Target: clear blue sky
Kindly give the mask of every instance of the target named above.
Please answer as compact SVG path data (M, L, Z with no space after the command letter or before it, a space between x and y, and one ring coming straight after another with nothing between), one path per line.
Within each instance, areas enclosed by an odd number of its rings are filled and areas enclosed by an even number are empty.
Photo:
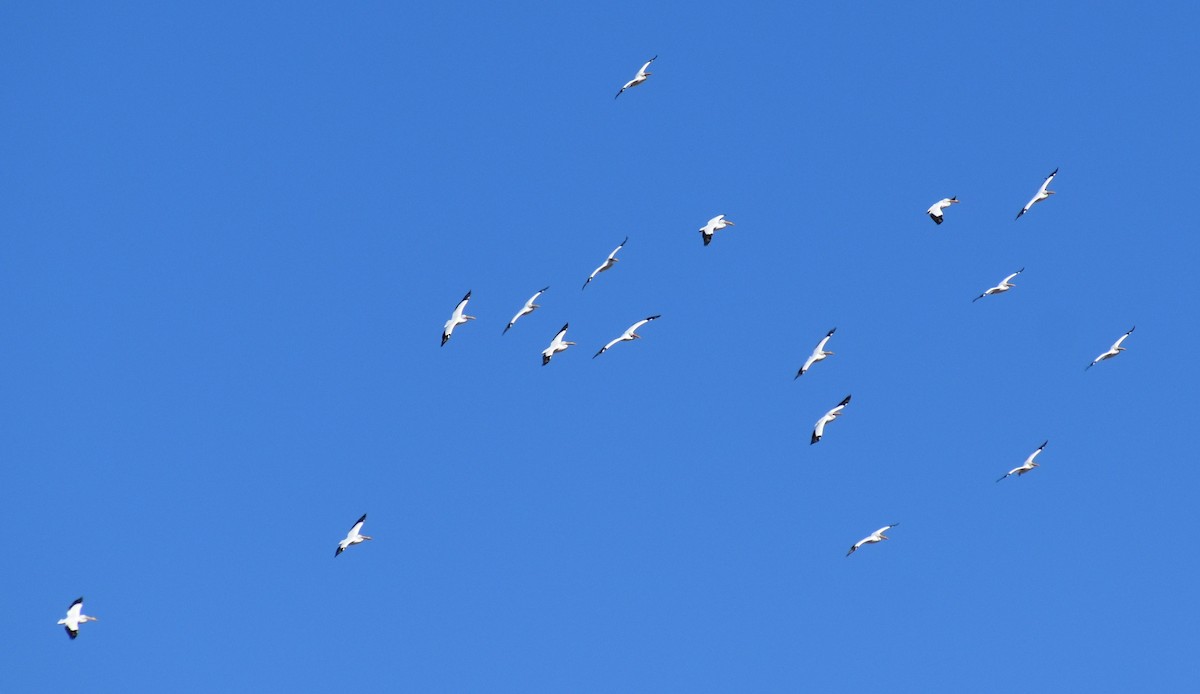
M1 11L0 190L0 516L7 541L0 629L0 691L122 691L788 691L847 692L1181 691L1195 685L1198 554L1183 534L1195 523L1196 344L1197 64L1194 3L817 3L349 3L10 3ZM55 622L78 595L99 620L71 643ZM439 349L440 327L468 288L474 320ZM854 400L818 446L807 444L813 422L849 392ZM333 559L335 544L362 512L374 540ZM1013 216L1055 166L1057 195L1014 223ZM577 345L542 368L539 353L566 320ZM792 374L832 326L831 357L797 382ZM595 361L589 356L639 317L663 316ZM628 234L620 263L581 293L582 280ZM738 223L705 248L696 229L719 212ZM1085 373L1083 367L1134 324L1126 353ZM500 334L526 297L547 284L541 310ZM1040 469L994 484L1047 438ZM892 521L891 540L843 557L852 542ZM1014 291L971 304L972 297L1022 266ZM656 53L651 80L614 101L613 93ZM963 200L935 227L923 210L950 194Z

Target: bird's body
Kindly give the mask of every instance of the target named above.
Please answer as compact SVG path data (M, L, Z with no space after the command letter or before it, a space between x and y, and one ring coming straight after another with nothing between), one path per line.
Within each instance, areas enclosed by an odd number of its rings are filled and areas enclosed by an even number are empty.
M1112 358L1116 356L1121 352L1127 350L1122 345L1123 341L1133 332L1136 325L1124 334L1105 352L1097 356L1085 369L1085 371L1098 363Z
M576 343L564 340L565 335L569 326L569 323L563 326L554 337L549 345L542 353L542 366L547 365L555 354L564 351L570 346Z
M973 302L990 295L1003 293L1008 291L1015 286L1010 281L1023 272L1024 268L1021 269L1009 275L997 285L988 289L972 300Z
M608 270L616 264L619 260L615 256L628 241L628 236L607 256L605 261L592 272L581 289L586 289L586 286L600 273Z
M350 546L364 542L364 541L373 539L372 537L361 534L361 530L366 519L366 514L363 514L354 524L347 534L345 538L338 542L338 546L335 552L335 558Z
M849 550L846 555L848 557L864 545L877 543L889 539L884 533L899 524L891 524L881 528L864 538L855 543Z
M638 71L634 78L624 84L614 98L615 99L628 89L639 85L645 82L653 73L647 72L647 70L651 64L657 57L656 55L645 63Z
M603 346L592 358L596 358L607 350L620 342L629 341L642 337L636 333L636 330L651 321L658 319L661 315L654 315L643 319L637 322L624 331L622 335Z
M851 401L851 396L847 395L838 405L823 415L815 424L811 439L810 444L814 444L821 440L824 434L825 426L840 416L846 406Z
M956 196L949 198L944 198L933 204L926 212L934 222L939 226L944 220L944 215L943 211L950 206L959 202Z
M716 231L735 225L732 221L725 219L725 214L715 216L709 220L704 227L700 228L699 231L702 235L704 246L709 246Z
M829 356L834 355L834 352L825 350L825 346L836 330L836 328L829 330L825 337L821 340L796 374L794 380L804 374L816 363L825 359Z
M450 319L444 325L441 341L443 347L450 339L454 330L457 326L465 323L470 320L474 320L475 316L470 316L465 314L466 307L471 297L471 291L468 291L455 308Z
M1024 214L1029 211L1032 206L1037 203L1047 199L1056 192L1048 189L1049 185L1058 172L1057 168L1049 174L1037 192L1021 210L1016 217L1017 220Z
M1028 457L1022 465L1012 469L1003 476L995 481L998 482L1014 474L1020 476L1031 471L1040 465L1034 460L1048 444L1048 439L1032 453Z
M539 290L527 300L519 312L514 315L503 331L502 335L507 333L513 326L518 319L533 312L535 309L540 308L540 305L534 303L541 294L548 290L548 286Z
M70 605L65 618L58 620L57 624L65 626L66 631L71 639L75 639L78 635L78 628L80 624L91 621L99 621L94 617L82 614L82 609L83 597L80 597Z

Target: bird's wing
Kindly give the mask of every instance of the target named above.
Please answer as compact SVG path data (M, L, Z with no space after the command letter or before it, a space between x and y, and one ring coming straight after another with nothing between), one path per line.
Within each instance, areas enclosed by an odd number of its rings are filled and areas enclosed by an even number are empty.
M1001 281L1001 285L1009 283L1011 280L1023 272L1023 269L1009 275Z
M616 344L622 341L623 338L619 337L609 342L600 349L593 357L594 358L598 356L606 351Z
M1057 167L1053 172L1050 173L1043 183L1039 189L1038 196L1042 195L1048 188L1051 182L1058 173Z
M72 603L68 610L67 615L67 620L75 620L77 621L81 613L83 597L81 597Z
M844 408L851 400L851 395L848 395L839 403L838 408Z
M810 355L806 360L798 372L797 377L802 374L807 372L816 361L817 354L814 351L814 354Z
M815 424L812 436L811 443L815 444L818 441L823 437L824 429L826 424L830 419L828 413L826 415L820 418Z
M608 259L613 259L617 253L628 241L628 237L619 245L609 254Z
M348 537L351 537L360 533L362 527L365 522L366 518L366 514L362 514L364 515L354 523L348 534Z
M872 536L878 536L885 532L897 524L890 524L879 529L872 533Z
M465 311L466 306L470 299L471 293L470 290L460 301L455 308L451 317L456 320L461 319Z
M569 326L569 324L565 324L556 334L552 340L551 345L561 344Z
M827 343L830 339L833 334L831 330L824 338L820 340L818 344L815 348L813 352L814 356L823 352L825 347Z
M1118 349L1125 339L1134 331L1132 329L1123 335L1114 343L1110 349L1110 351L1114 351Z
M78 634L78 629L73 629L69 626L65 626L65 629L71 640L77 638Z
M655 56L649 60L641 67L637 73L639 77L644 77L646 71L651 64L658 56Z

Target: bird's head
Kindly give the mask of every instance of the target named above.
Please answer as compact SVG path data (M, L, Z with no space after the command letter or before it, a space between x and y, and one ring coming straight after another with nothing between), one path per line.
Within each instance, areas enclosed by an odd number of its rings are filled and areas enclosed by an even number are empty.
M737 225L733 222L727 219L723 220L725 225L729 226L733 226Z
M463 318L466 320L474 320L477 318L476 317L468 315L464 315Z
M365 540L370 540L374 539L370 536L362 535L362 540L367 541Z
M1122 351L1126 351L1127 348L1121 347L1117 347L1117 351L1119 352Z
M572 346L576 345L576 343L571 341L564 341L562 344L565 346Z
M1047 196L1055 194L1055 191L1047 189L1046 192L1045 190Z

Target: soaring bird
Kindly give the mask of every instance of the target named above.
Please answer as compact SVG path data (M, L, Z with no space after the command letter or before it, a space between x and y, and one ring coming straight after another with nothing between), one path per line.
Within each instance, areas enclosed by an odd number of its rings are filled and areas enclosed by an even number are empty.
M798 378L809 370L813 364L835 354L831 351L825 351L825 347L827 343L836 330L836 328L832 328L826 335L817 345L810 356L806 360L795 376L794 380Z
M949 198L944 198L933 204L926 212L934 222L939 226L944 221L943 216L943 210L952 205L960 202L956 196Z
M847 395L837 406L826 413L816 422L811 438L810 445L818 442L823 436L825 427L828 423L833 421L842 414L845 407L851 400L851 396Z
M1124 334L1105 352L1096 357L1085 369L1085 371L1100 362L1114 357L1127 348L1121 347L1122 343L1134 330L1136 325Z
M539 290L527 300L521 309L510 321L502 332L502 335L507 333L517 321L521 317L531 313L540 306L534 303L540 295L550 288L548 286Z
M586 289L586 286L600 273L609 270L619 260L615 257L617 253L628 241L628 236L611 252L603 263L593 271L581 289Z
M974 302L986 296L1007 292L1016 285L1010 282L1015 277L1023 272L1024 268L1021 269L1009 275L997 285L988 289L984 292L972 300Z
M456 326L463 324L470 320L475 320L474 316L465 315L464 311L471 297L471 291L468 291L455 308L450 319L445 323L440 344L443 346L449 341Z
M345 538L339 542L335 554L335 558L350 546L361 543L367 540L374 539L370 536L362 535L360 532L366 519L366 514L363 514L354 524L347 534Z
M1058 172L1057 168L1050 173L1041 186L1038 191L1021 210L1016 217L1017 220L1024 214L1036 203L1048 199L1049 195L1054 195L1055 191L1049 190L1048 187Z
M998 482L1014 474L1020 476L1031 471L1040 464L1034 462L1035 459L1047 445L1048 439L1032 453L1028 457L1022 465L1014 468L1000 478L996 480Z
M868 536L855 543L846 554L847 558L862 546L868 544L872 544L880 542L889 538L883 533L892 528L898 526L898 524L890 524L875 531Z
M615 339L609 342L596 353L593 358L597 357L619 342L626 341L631 341L642 337L636 333L636 330L651 321L658 319L661 315L654 315L643 319L637 322L624 331L622 335Z
M96 617L85 615L81 612L82 609L83 597L79 597L70 606L64 619L58 620L57 624L65 626L66 631L71 639L75 639L78 635L78 628L80 624L91 621L99 621Z
M732 221L725 219L725 215L721 214L714 217L709 220L704 227L700 228L699 231L702 235L704 247L711 243L714 233L729 226L736 226Z
M654 73L646 72L651 64L658 57L656 55L644 64L638 71L634 78L624 84L620 90L613 99L618 97L626 90L632 87L640 85L647 80L647 78Z
M576 345L575 342L566 341L563 339L569 326L569 323L563 326L554 337L549 345L542 353L542 365L544 366L550 362L554 354L564 351L570 346Z

